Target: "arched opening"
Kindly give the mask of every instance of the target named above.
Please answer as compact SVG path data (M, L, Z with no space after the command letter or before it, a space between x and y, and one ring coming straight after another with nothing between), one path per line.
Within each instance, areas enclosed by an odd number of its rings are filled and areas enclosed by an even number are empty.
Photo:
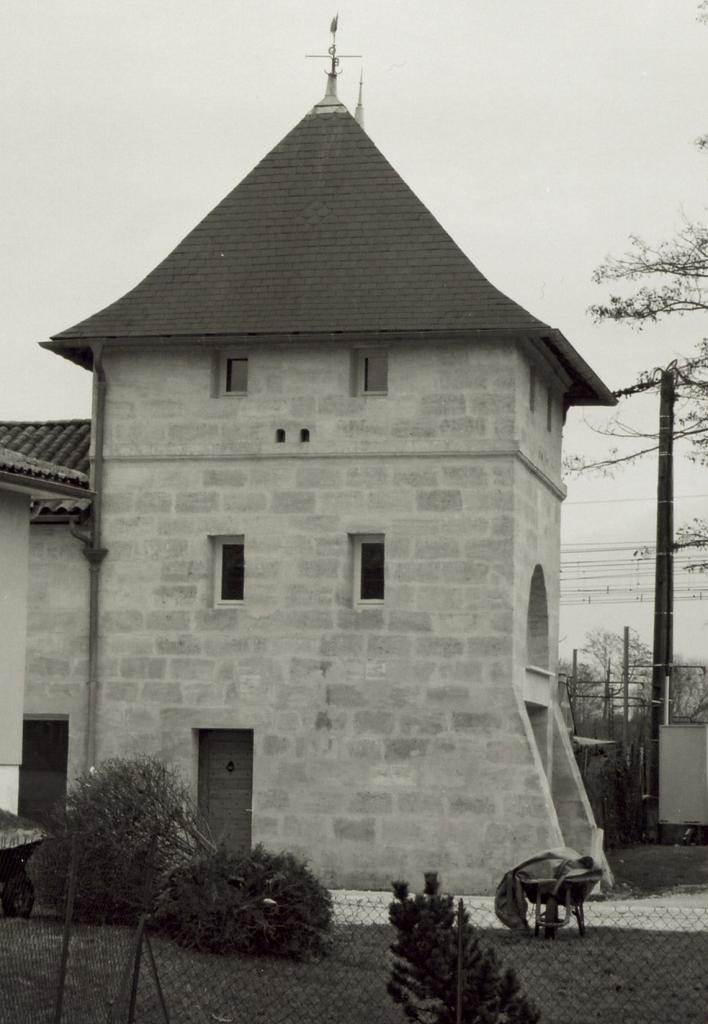
M303 428L300 432L300 442L309 442L310 438L310 432L308 428Z
M284 443L286 439L286 433L284 429L281 428L276 430L276 443Z
M527 664L548 670L549 666L548 617L547 595L543 570L540 565L536 565L532 577L530 587L527 621Z

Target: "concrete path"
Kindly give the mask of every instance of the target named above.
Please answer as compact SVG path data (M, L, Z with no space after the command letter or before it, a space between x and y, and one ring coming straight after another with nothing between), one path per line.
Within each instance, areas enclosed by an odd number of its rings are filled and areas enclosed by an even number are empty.
M708 890L692 891L681 891L656 897L591 900L585 904L585 915L588 925L627 929L632 928L655 931L708 932ZM392 897L389 892L336 890L332 892L336 920L342 923L373 924L388 924L388 907ZM475 925L487 928L491 927L503 929L494 912L494 902L492 896L462 896ZM531 909L529 905L529 919L531 919Z

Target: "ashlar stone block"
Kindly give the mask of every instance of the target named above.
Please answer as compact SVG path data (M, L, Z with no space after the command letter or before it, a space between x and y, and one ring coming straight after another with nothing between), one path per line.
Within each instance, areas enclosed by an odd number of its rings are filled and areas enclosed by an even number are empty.
M333 826L334 837L341 840L357 842L371 843L376 839L375 819L371 817L357 818L347 818L342 817L334 819Z

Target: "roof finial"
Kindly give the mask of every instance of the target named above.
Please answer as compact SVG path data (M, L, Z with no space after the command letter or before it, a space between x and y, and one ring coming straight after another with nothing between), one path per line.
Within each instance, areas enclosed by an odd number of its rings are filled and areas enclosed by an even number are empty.
M331 77L336 77L338 73L337 68L339 64L339 58L336 57L336 35L338 24L338 12L332 20L330 27L330 31L332 35L332 43L328 51L331 57L331 70L329 73Z
M337 55L336 42L336 34L338 26L338 13L332 20L330 26L330 30L332 37L332 43L328 50L328 54L306 54L306 57L320 57L329 56L331 62L331 66L327 73L328 79L325 97L325 101L338 103L336 79L341 72L338 69L341 58L360 58L362 55Z
M365 127L364 122L363 91L363 65L361 67L358 100L355 112L355 119L362 129Z

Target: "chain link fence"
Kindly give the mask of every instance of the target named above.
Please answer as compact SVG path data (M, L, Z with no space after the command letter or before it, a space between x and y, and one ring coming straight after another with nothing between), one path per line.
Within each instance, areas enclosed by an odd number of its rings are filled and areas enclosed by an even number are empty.
M388 922L389 893L333 893L334 916L328 954L319 960L297 961L272 957L216 956L183 949L155 931L146 915L132 925L70 924L38 905L29 919L0 917L0 1022L6 1024L274 1024L402 1024L404 1017L387 993L394 933ZM491 898L467 897L464 903L483 942L492 944L502 964L513 967L527 996L537 1004L543 1024L646 1024L652 1022L708 1023L708 909L636 902L592 901L585 904L587 933L582 939L574 922L557 931L555 940L506 930L495 918Z

